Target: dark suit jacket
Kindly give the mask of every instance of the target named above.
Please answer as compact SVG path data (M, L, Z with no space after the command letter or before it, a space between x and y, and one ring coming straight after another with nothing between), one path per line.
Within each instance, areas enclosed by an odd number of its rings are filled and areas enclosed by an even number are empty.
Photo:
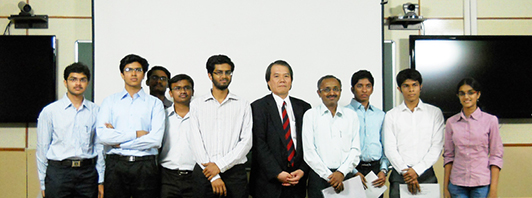
M257 100L251 104L253 116L253 136L252 159L252 165L250 179L250 185L251 195L255 198L277 198L281 195L282 185L277 179L277 175L283 171L290 172L300 169L305 173L303 177L296 186L290 187L294 196L304 198L306 195L306 185L309 172L309 166L304 162L302 144L302 126L303 116L306 111L311 108L310 104L296 98L290 97L291 102L295 118L296 125L297 143L294 167L288 167L287 154L281 118L276 103L271 93L269 95Z

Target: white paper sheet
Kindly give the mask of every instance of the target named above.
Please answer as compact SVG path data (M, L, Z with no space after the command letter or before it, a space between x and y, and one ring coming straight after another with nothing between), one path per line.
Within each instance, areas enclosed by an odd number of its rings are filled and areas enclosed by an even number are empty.
M437 184L420 184L420 189L422 190L415 195L414 195L409 192L407 184L401 184L399 185L400 193L400 197L403 198L433 198L440 197L440 188L439 184L435 183Z
M344 186L344 190L342 192L338 193L335 192L333 187L325 188L327 189L322 190L323 193L325 198L366 198L366 194L362 183L360 178L359 176L346 180L343 182Z
M386 191L387 187L388 186L384 185L381 187L376 187L372 185L372 182L378 179L377 175L372 171L371 171L365 176L367 183L367 187L369 187L365 190L366 196L368 198L377 198Z

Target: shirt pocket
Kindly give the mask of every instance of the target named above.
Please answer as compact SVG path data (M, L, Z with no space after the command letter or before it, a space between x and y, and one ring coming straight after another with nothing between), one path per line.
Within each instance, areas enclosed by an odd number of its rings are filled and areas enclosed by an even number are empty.
M92 149L94 134L91 126L83 125L84 126L80 126L78 130L79 132L79 139L78 141L83 153L92 153Z

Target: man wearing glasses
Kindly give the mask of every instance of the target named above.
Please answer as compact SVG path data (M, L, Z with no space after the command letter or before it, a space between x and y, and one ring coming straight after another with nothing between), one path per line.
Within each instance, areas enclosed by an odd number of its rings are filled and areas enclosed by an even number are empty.
M98 117L96 130L99 142L105 145L106 158L105 185L105 197L132 197L145 198L160 197L157 154L164 134L165 122L165 114L162 102L157 98L147 94L142 89L141 84L148 66L148 61L137 55L131 54L124 57L120 62L119 68L125 84L124 90L109 96L103 100Z
M230 58L224 55L214 55L209 58L206 65L208 75L212 82L212 88L210 93L196 99L191 103L190 118L191 129L189 133L190 144L197 162L193 174L197 184L196 196L204 198L224 196L231 197L248 198L247 175L244 164L247 160L246 156L252 145L252 117L250 103L234 94L229 92L228 87L230 83L234 69L234 65Z
M83 95L90 79L90 72L86 65L79 63L73 63L65 68L64 73L64 83L67 89L67 92L62 99L54 102L44 107L38 118L37 129L37 150L36 154L39 179L43 197L87 197L96 198L98 195L103 196L103 185L97 185L103 182L104 167L103 146L99 144L95 144L95 136L96 118L98 111L98 106L92 102L85 99Z
M161 66L155 66L147 72L147 76L146 85L148 85L150 89L150 95L154 96L160 99L163 103L165 109L171 106L172 105L172 101L168 100L165 96L166 90L168 87L168 80L171 76L170 72L165 68Z
M170 90L170 95L173 99L174 103L171 107L166 109L166 115L167 115L165 132L160 156L161 172L161 198L190 198L194 197L194 182L192 176L192 172L196 163L190 148L189 142L186 137L189 130L190 121L189 110L191 98L194 93L194 83L191 77L185 74L179 74L169 80Z
M319 79L317 92L323 103L316 107L314 107L306 112L303 119L303 145L304 159L312 170L309 176L308 187L308 198L320 198L324 197L322 190L330 186L332 186L338 194L344 190L343 181L350 178L355 174L351 173L358 163L360 154L359 123L357 114L353 110L337 105L341 94L341 81L337 78L331 75L327 75Z

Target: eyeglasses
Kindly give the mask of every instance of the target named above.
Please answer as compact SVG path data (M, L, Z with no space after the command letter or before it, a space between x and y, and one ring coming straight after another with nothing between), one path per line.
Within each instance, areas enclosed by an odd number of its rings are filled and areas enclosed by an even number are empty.
M222 76L224 74L228 76L232 76L232 71L228 70L227 71L223 72L225 71L216 71L212 73L216 75L218 76Z
M465 92L460 91L459 93L458 91L458 96L461 97L465 96L466 95L471 96L477 93L477 91L468 91L467 93Z
M167 77L163 76L152 75L150 78L150 79L155 80L167 81L169 79Z
M177 91L185 90L184 91L192 90L192 87L190 86L182 86L184 87L178 86L176 86L172 88L172 90Z
M141 72L144 70L140 67L141 68L131 68L127 67L129 68L124 68L124 71L127 72L131 72L136 71L137 72Z
M84 83L88 82L88 79L87 78L70 78L67 80L73 83L78 82L80 82Z
M332 90L330 87L326 87L328 88L320 89L320 92L324 92L327 93L331 91L331 90L335 92L340 92L341 90L342 89L338 87L334 87Z

